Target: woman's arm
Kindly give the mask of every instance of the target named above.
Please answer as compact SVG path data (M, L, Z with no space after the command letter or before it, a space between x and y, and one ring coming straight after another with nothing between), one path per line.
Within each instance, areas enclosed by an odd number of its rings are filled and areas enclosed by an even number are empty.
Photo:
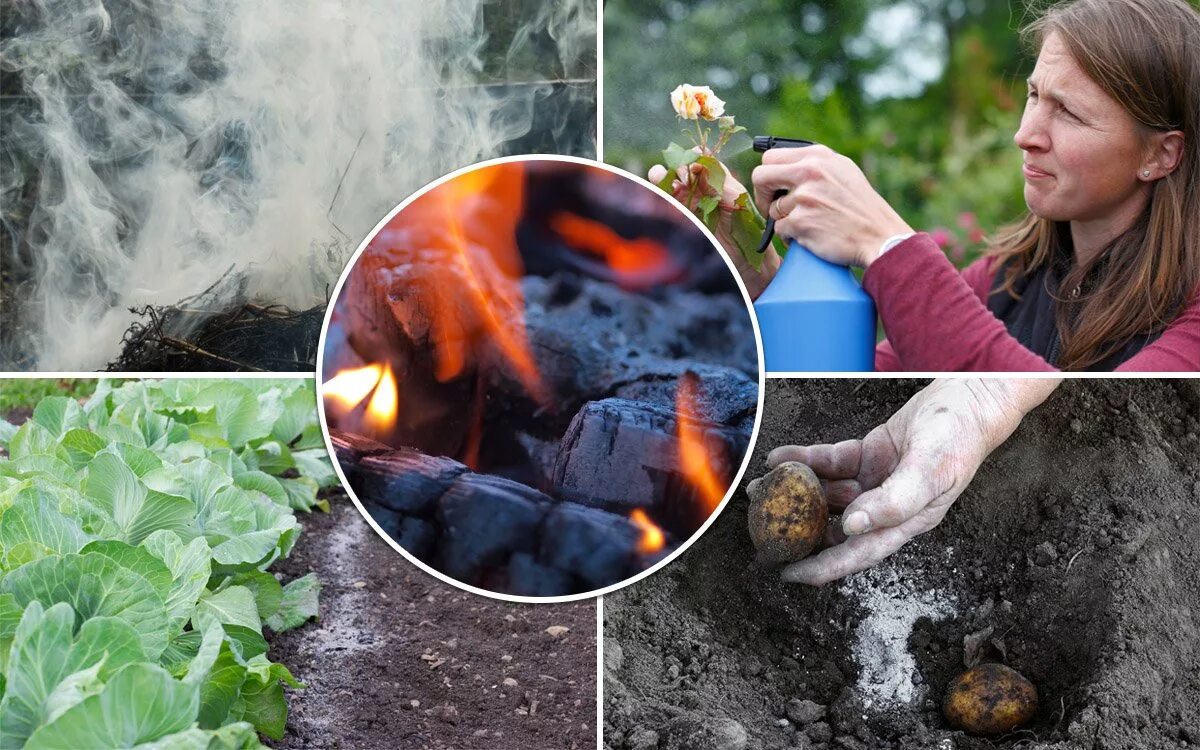
M1172 322L1157 339L1128 360L1117 367L1115 371L1128 372L1193 372L1200 371L1200 292L1193 299L1191 305Z
M961 277L979 300L986 304L986 298L990 291L994 273L992 258L984 257L978 259L967 266L961 273ZM899 372L911 369L904 366L894 348L889 341L885 339L876 346L875 368L876 372Z
M969 276L960 274L927 234L919 233L895 247L871 264L864 275L864 287L875 301L892 346L905 370L941 372L994 371L1055 371L1050 364L1020 344L985 306L977 291L981 267L973 267Z
M1049 363L1016 340L982 302L990 285L990 272L978 262L960 276L929 236L919 233L879 258L864 274L864 287L876 301L889 341L903 369L910 371L954 372L979 371L1057 371ZM1116 371L1200 371L1200 296L1156 340L1118 367Z

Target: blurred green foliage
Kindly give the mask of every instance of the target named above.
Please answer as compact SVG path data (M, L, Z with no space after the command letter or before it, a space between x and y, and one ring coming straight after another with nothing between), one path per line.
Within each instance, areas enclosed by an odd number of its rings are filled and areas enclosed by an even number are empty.
M669 141L683 141L667 94L679 83L710 85L727 103L726 110L753 133L801 137L824 143L856 160L879 191L914 227L933 233L956 264L963 265L983 251L983 236L1024 215L1020 151L1011 141L1018 125L1033 54L1021 44L1019 29L1034 16L1024 0L801 1L761 0L738 4L713 0L685 3L674 0L611 0L605 4L605 60L604 145L606 161L643 175ZM741 150L729 148L722 156L745 183L758 160L745 139Z
M99 381L95 379L53 378L21 378L19 379L0 379L0 417L15 409L22 408L31 408L48 396L65 396L77 399L81 399L91 395L95 390ZM115 386L119 381L112 381Z

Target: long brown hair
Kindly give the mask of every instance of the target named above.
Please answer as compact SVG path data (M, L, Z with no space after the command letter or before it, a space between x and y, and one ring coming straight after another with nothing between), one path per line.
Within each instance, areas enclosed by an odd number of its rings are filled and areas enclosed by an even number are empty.
M1125 346L1135 336L1159 332L1185 309L1200 285L1200 14L1184 0L1075 0L1053 7L1024 30L1025 39L1037 50L1052 32L1059 36L1083 71L1149 131L1183 131L1185 147L1176 170L1153 183L1147 208L1133 226L1087 264L1073 264L1060 285L1056 319L1061 343L1060 368L1082 369L1099 362ZM1029 213L1022 221L1001 231L990 251L1006 269L1000 290L1017 298L1016 281L1057 258L1063 249L1065 225ZM1096 278L1085 285L1097 263L1104 263ZM1078 297L1063 295L1063 291L1081 289Z

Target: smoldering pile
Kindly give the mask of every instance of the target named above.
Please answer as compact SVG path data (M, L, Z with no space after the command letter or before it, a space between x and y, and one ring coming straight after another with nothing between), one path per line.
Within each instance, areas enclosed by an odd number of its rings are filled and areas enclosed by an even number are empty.
M715 510L742 461L758 410L757 356L749 313L725 263L695 226L654 207L666 203L639 185L606 173L583 180L588 168L529 168L523 212L502 220L507 205L470 209L491 221L455 228L467 264L401 248L434 244L431 216L381 233L375 258L364 254L336 302L324 360L325 402L341 464L352 488L379 526L415 557L458 580L494 591L539 596L591 591L624 580L663 559L698 530ZM497 250L497 237L513 236L512 258ZM352 378L365 378L349 400L344 389ZM482 269L504 267L518 260L516 275Z
M354 247L395 203L437 176L482 159L532 151L593 155L595 148L595 5L589 0L544 5L466 0L449 8L416 0L265 0L255 3L150 3L110 0L103 2L4 3L0 19L0 252L0 369L91 370L115 361L140 370L161 369L298 369L289 362L304 357L306 371L316 364L311 310L323 303ZM196 309L181 302L215 283L231 264L246 278L247 294ZM271 351L257 361L251 356L264 342Z

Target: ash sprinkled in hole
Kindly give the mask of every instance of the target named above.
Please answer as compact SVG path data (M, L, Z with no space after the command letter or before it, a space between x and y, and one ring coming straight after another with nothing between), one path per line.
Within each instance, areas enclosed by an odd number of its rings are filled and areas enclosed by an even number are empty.
M897 563L892 562L848 578L840 587L841 593L859 603L868 612L855 631L852 653L860 668L857 686L862 698L864 708L883 708L899 704L910 705L923 696L925 686L914 683L917 667L915 659L908 649L907 642L916 622L923 617L938 620L954 614L957 600L950 592L923 586L921 578L899 570Z

